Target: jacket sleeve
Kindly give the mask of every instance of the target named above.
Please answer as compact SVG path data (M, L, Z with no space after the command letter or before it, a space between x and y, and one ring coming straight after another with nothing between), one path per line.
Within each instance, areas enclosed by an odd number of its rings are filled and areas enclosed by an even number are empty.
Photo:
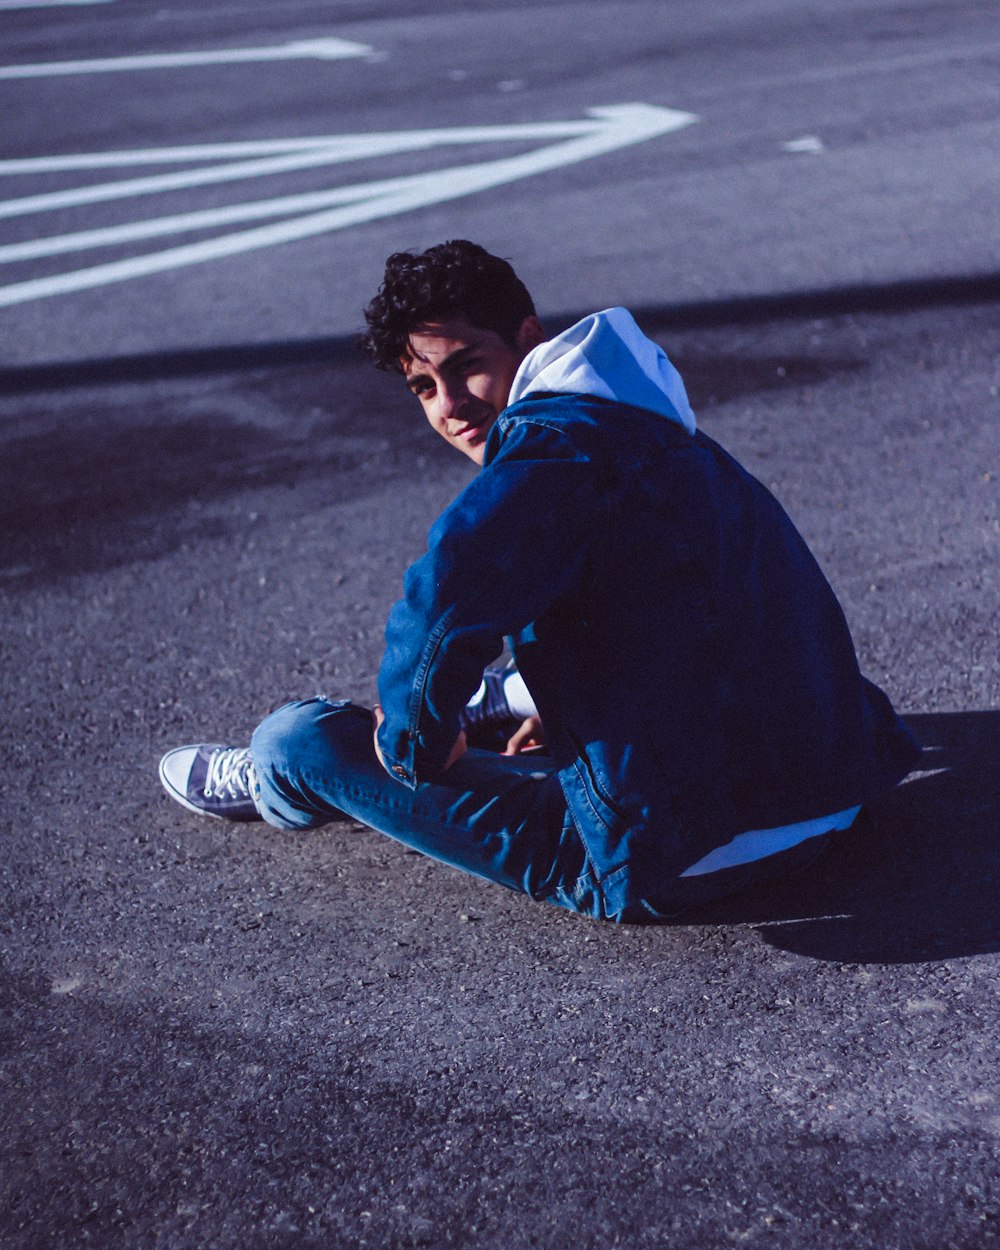
M410 788L439 774L457 737L460 711L481 683L483 669L501 653L504 636L519 633L576 585L592 544L603 495L597 488L597 467L562 431L537 422L521 421L506 434L496 455L431 528L427 553L406 571L403 598L391 609L386 628L386 648L379 675L379 696L385 715L378 737L387 769Z

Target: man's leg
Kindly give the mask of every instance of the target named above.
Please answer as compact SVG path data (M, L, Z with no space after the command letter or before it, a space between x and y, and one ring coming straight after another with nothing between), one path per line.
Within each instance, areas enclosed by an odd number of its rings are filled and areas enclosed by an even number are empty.
M187 808L201 814L228 820L254 821L262 818L253 800L256 783L249 748L210 743L188 745L170 750L161 759L159 769L161 781L170 796ZM460 723L469 745L502 752L511 736L521 725L525 718L537 714L534 705L517 670L509 666L487 668L480 689L464 710Z
M423 783L411 791L384 770L374 755L372 713L355 705L315 699L285 705L266 719L254 733L251 748L257 780L257 805L264 819L280 828L314 829L344 814L427 855L535 898L600 918L603 914L602 901L581 841L567 811L559 781L545 758L531 755L507 757L472 748L435 783Z

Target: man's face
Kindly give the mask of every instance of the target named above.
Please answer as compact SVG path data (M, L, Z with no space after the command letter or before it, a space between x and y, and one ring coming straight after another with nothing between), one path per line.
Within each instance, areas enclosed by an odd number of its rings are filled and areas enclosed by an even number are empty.
M494 422L507 403L510 388L518 368L528 351L545 338L537 318L527 317L518 331L516 347L512 347L495 332L472 325L462 317L426 323L409 335L407 353L400 359L408 386L420 401L431 427L451 445L482 465L486 439Z

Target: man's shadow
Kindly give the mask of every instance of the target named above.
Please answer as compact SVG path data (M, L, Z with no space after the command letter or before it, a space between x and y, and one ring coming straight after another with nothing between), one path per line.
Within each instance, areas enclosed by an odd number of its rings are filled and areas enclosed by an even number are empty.
M1000 711L914 715L905 719L925 751L919 769L910 779L868 809L868 816L846 833L834 835L830 847L813 866L799 874L698 910L697 923L758 925L765 941L790 952L838 962L899 963L946 959L1000 950Z

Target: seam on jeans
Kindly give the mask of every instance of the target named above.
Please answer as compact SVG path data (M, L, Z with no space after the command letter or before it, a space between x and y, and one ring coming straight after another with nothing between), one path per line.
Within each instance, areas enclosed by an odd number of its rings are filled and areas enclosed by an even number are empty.
M603 909L607 913L608 903L605 885L609 882L614 882L618 876L626 873L628 865L622 865L603 875L599 868L587 835L574 815L572 801L561 770L558 776L569 816L580 839L586 856L587 870L600 897ZM584 785L584 798L596 818L605 828L610 829L603 817L594 808L589 794Z

